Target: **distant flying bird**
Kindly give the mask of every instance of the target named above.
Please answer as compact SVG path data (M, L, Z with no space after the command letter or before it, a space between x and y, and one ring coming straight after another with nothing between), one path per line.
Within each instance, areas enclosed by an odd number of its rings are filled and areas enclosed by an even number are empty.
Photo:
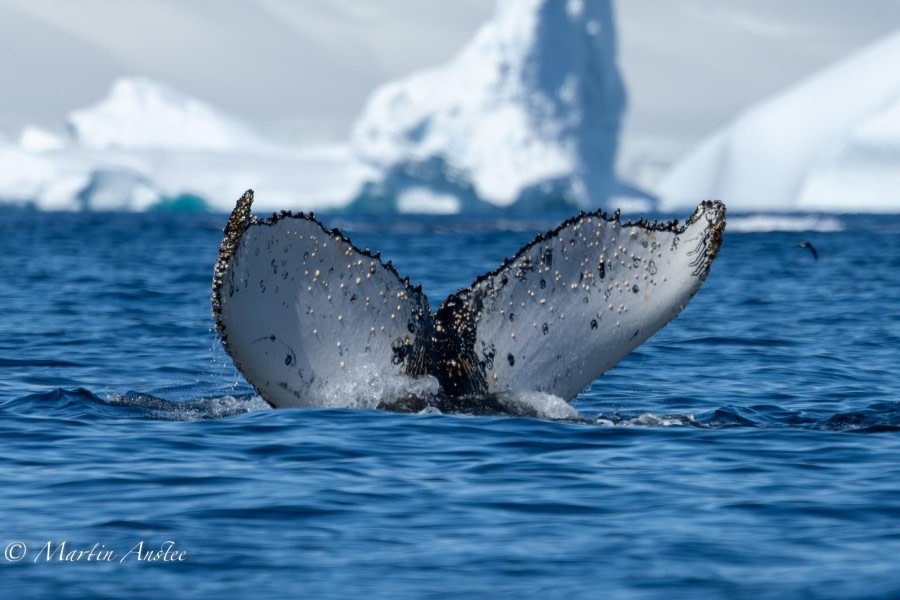
M816 248L809 242L803 242L799 244L798 243L798 247L805 248L809 249L811 252L813 256L816 261L818 260L818 256Z

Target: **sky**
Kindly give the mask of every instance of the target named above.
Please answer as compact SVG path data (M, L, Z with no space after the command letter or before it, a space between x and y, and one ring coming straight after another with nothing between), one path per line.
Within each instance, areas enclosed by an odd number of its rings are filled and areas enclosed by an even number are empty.
M27 123L62 132L67 113L103 98L115 77L145 74L238 116L274 139L292 143L312 143L345 140L369 93L380 83L446 61L470 39L495 8L490 0L457 0L453 2L333 0L79 0L0 0L0 81L5 82L0 99L0 136L14 139ZM900 27L900 3L895 0L621 0L615 3L620 68L627 87L629 105L621 140L620 163L626 172L667 164L745 108Z

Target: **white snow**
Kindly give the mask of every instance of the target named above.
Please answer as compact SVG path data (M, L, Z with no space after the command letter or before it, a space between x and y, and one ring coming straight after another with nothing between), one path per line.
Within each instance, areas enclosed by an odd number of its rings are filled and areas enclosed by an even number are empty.
M850 212L900 212L900 71L892 67L900 62L900 31L831 66L782 93L742 113L733 123L713 134L673 168L657 188L666 209L695 205L698 199L715 198L725 201L731 209L750 211L781 211L812 210Z
M68 124L77 144L83 148L102 149L124 149L147 148L178 150L236 151L240 152L272 150L270 146L248 127L237 120L221 113L208 104L182 94L160 83L144 78L117 79L108 96L93 106L72 112L69 117Z
M353 132L352 147L359 157L381 171L375 182L396 198L406 185L428 185L460 190L472 188L479 199L505 207L523 198L532 189L550 184L552 190L583 206L603 204L615 183L612 171L625 95L616 64L612 10L609 1L500 0L494 18L482 27L473 40L449 63L382 86L372 94ZM392 183L393 174L415 172L417 165L442 165L442 173L427 168L428 175L442 180Z
M24 129L17 146L0 144L0 202L23 205L28 204L44 210L146 210L166 201L188 194L202 198L210 209L228 211L243 191L252 187L258 192L258 210L303 209L309 210L342 207L351 201L370 169L352 159L345 145L337 145L296 148L281 146L265 139L243 123L205 103L144 78L116 80L108 96L92 107L73 111L68 120L71 137L67 140L33 126Z
M77 208L77 194L89 183L89 168L78 161L65 161L57 160L42 153L34 153L12 146L0 145L0 202L21 205L37 203L37 207L46 210L69 210Z
M615 61L615 38L610 0L560 2L556 0L499 0L495 15L451 63L382 87L372 95L348 145L292 149L266 139L243 123L208 104L150 79L138 77L115 80L107 97L90 106L73 111L67 119L68 140L34 127L25 128L18 146L0 146L5 167L0 174L0 202L29 203L43 209L144 210L187 193L203 198L212 209L227 210L246 188L256 189L258 210L282 208L316 210L345 207L357 200L367 209L439 214L456 213L482 201L505 207L523 198L540 199L549 196L586 206L603 205L617 183L612 172L625 96Z
M67 144L65 139L53 133L38 127L29 125L22 129L19 139L19 147L26 151L35 152L42 152L52 150L56 150L64 148Z

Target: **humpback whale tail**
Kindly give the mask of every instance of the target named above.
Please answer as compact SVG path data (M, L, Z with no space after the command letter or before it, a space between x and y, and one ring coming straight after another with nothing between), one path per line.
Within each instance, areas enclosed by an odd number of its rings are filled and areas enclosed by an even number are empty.
M725 225L725 207L721 202L703 201L685 224L648 222L621 223L618 211L610 219L603 212L583 213L532 241L501 265L450 296L433 313L421 288L400 277L390 263L356 247L336 229L327 229L311 214L284 212L264 220L251 216L252 190L240 197L226 227L213 277L212 304L217 331L238 369L267 402L277 407L333 405L334 391L349 381L362 381L388 389L401 389L392 382L415 380L417 387L405 393L440 396L445 403L480 397L497 398L512 393L545 393L569 400L678 314L702 284L719 249Z

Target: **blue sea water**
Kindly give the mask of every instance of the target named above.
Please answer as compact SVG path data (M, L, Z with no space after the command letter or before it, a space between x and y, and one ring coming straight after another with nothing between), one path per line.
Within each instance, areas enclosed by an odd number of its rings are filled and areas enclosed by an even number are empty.
M359 410L269 409L240 377L216 340L209 305L212 270L226 216L203 214L53 214L15 211L0 213L0 542L0 589L4 598L161 597L458 598L887 598L900 596L900 282L900 217L834 216L842 232L728 233L708 280L684 313L573 401L584 422L493 416L391 413ZM366 219L343 216L324 220L348 233L357 245L376 248L429 293L433 306L566 215L508 219L411 217ZM819 261L797 243L813 242Z

